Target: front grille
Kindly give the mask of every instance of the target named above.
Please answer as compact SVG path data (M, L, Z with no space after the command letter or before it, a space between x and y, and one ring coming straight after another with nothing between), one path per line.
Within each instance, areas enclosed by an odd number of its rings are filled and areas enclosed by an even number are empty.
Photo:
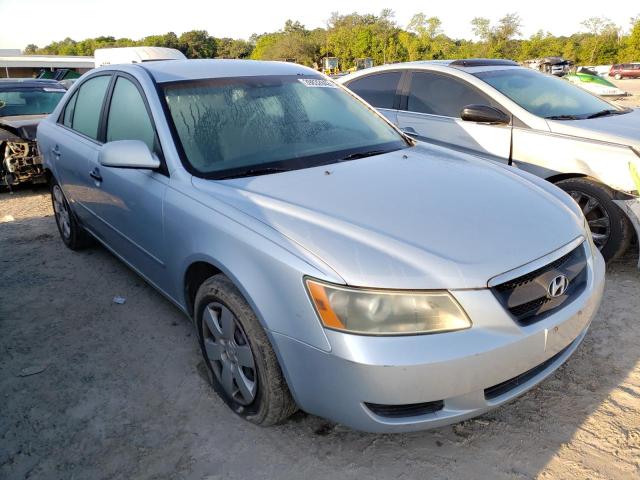
M584 246L580 245L570 252L545 266L521 276L493 287L492 291L496 297L518 323L522 325L529 325L545 318L563 305L567 305L583 292L587 283L587 260ZM564 294L553 299L547 295L549 284L557 275L565 275L569 281L569 285Z
M519 375L508 380L488 388L484 390L484 395L487 400L492 400L500 396L505 394L519 386L527 382L545 370L559 358L574 343L572 343L544 362L533 368Z
M413 417L434 413L444 408L444 402L440 400L441 401L436 401L420 403L399 405L388 405L369 403L365 403L366 407L375 414L384 417L392 418Z

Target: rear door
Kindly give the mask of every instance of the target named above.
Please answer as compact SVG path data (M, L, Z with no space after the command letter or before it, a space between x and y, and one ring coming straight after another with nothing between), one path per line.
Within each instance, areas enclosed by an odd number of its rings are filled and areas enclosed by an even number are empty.
M421 140L443 145L463 151L480 153L497 160L507 163L510 157L511 141L511 125L491 125L461 120L460 113L464 107L471 104L480 104L492 106L507 111L475 87L461 79L444 74L424 71L412 71L403 91L401 108L397 114L397 124L405 132Z
M90 162L97 161L98 154L101 144L98 133L101 114L108 87L113 76L108 73L93 76L84 81L67 102L55 128L55 132L48 143L50 150L47 154L52 158L55 169L55 175L74 211L84 225L90 228L93 224L93 217L88 206L91 202L93 186L93 180L90 176Z
M399 106L399 93L402 77L403 79L403 71L388 71L370 74L356 79L346 84L347 87L374 107L390 121L397 125L397 113Z

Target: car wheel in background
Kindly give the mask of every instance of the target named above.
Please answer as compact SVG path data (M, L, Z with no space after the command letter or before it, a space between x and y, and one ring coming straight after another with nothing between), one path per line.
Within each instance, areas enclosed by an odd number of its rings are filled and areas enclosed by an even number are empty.
M614 78L618 80L621 80L622 78L621 74L615 74L615 77Z
M274 352L268 339L254 312L239 291L225 275L215 275L204 282L197 292L195 303L195 317L202 354L208 368L214 389L233 411L250 422L265 426L276 424L286 419L296 411L297 407L291 395Z
M73 213L59 184L53 179L51 181L51 194L52 202L56 223L61 237L65 245L72 250L78 250L86 247L92 244L93 239L78 222Z
M584 214L591 230L594 243L600 250L606 261L614 260L623 254L627 249L633 236L633 227L624 213L613 201L614 191L605 185L587 178L572 178L556 182L557 186L565 191L578 203Z

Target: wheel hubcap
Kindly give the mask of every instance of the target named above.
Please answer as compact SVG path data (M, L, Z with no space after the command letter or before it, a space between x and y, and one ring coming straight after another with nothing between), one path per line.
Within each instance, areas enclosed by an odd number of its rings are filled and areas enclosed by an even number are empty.
M243 405L248 405L255 399L257 388L257 375L254 358L246 335L232 312L225 306L216 302L212 302L205 307L203 314L202 330L206 354L211 368L227 395L236 402Z
M611 233L610 218L607 212L596 198L583 192L573 191L568 192L580 207L586 219L591 231L594 244L601 250L602 250L609 240Z
M64 238L67 239L70 237L71 229L70 215L67 203L59 186L55 185L53 188L53 204L56 221Z

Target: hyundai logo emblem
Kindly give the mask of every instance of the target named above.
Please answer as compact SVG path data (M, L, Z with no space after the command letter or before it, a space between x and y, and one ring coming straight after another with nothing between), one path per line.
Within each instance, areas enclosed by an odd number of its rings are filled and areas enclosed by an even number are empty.
M547 290L547 294L548 298L556 298L562 296L566 291L569 285L569 279L564 275L558 275L551 281L549 285Z

